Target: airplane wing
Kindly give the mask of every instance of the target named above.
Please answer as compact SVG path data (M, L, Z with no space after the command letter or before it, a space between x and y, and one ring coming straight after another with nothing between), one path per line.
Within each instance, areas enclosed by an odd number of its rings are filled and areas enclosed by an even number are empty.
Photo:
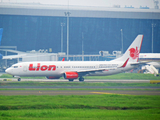
M21 54L25 54L25 52L23 52L15 50L4 49L0 49L0 51L5 51L15 53Z
M21 55L13 55L3 56L2 59L10 59L21 58L23 56L25 56L25 54Z
M9 52L18 53L18 55L14 55L2 56L2 59L10 59L21 58L22 56L26 56L26 53L24 52L19 51L15 50L1 49L0 50L1 51L5 51Z
M68 71L66 72L76 72L80 75L83 75L84 76L90 73L101 72L111 70L116 69L118 68L110 68L106 69L102 68L103 69L94 69L82 70L78 70L72 71L74 70Z
M106 69L90 69L88 70L79 70L75 72L79 73L83 73L88 72L86 73L93 72L101 72L105 70Z
M2 59L10 59L23 58L21 57L25 58L30 57L40 56L44 56L46 54L42 54L38 55L25 53L25 54L11 55L6 56L2 56Z

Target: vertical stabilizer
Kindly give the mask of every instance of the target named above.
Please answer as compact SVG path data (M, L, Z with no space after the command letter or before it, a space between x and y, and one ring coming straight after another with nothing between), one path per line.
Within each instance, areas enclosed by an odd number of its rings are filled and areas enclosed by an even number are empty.
M0 46L1 44L2 35L3 31L3 28L0 28Z
M123 55L122 57L115 59L115 61L127 61L125 60L129 59L128 62L138 62L140 50L141 50L141 47L143 39L143 35L138 35L129 47Z

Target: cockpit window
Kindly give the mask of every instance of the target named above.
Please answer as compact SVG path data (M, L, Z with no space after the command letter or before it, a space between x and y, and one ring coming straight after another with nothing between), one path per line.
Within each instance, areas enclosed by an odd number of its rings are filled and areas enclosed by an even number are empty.
M14 68L18 68L18 66L13 66Z

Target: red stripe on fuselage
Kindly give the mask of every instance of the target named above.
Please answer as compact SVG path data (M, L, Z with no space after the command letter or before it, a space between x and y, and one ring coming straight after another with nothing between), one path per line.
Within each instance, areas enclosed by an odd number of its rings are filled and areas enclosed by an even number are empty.
M125 67L127 64L129 59L129 57L126 61L121 67Z

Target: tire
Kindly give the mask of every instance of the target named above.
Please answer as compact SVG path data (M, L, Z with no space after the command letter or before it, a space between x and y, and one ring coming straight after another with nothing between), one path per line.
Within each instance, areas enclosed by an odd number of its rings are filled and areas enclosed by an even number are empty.
M69 79L70 82L73 82L75 80L73 79Z
M79 81L83 82L85 80L83 79L85 78L81 77L80 76Z
M21 81L21 78L18 78L18 81Z

